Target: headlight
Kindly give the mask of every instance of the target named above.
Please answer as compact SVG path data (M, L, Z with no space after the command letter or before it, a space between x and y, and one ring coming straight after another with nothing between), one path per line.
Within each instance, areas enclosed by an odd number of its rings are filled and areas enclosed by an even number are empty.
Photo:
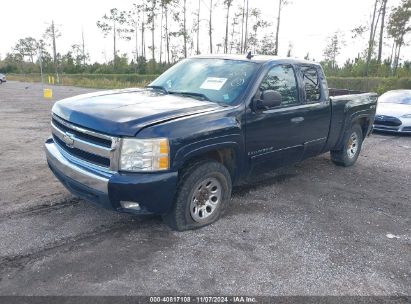
M402 115L401 118L411 118L411 114L404 114L406 115Z
M158 171L169 170L169 144L168 139L163 138L155 139L137 139L125 138L122 142L120 161L120 170L138 172Z

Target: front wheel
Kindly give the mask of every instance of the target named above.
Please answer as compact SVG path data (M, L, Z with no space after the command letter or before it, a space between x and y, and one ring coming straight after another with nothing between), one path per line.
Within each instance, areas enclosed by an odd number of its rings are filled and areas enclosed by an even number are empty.
M331 159L336 165L348 167L353 165L357 160L361 150L362 146L363 139L363 135L361 127L357 123L351 127L351 129L344 135L344 145L342 149L337 151L331 151Z
M218 220L225 210L230 200L232 187L230 175L226 167L217 162L205 160L197 162L192 164L182 171L177 192L172 210L167 214L163 216L164 221L172 228L176 230L181 231L199 228L206 226Z

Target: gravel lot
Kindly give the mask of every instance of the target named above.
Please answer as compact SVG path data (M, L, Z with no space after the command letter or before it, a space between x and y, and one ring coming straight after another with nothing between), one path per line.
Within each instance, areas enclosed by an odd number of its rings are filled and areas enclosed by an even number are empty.
M0 86L0 248L0 295L214 295L410 295L411 285L411 136L374 135L364 143L362 154L354 168L341 168L333 165L328 154L323 155L253 180L249 185L235 189L229 213L218 222L201 230L180 233L171 231L157 216L138 217L113 213L74 198L58 183L47 167L43 151L43 143L49 134L50 111L54 100L91 91L87 89L68 87L55 87L53 101L42 99L41 84L10 82ZM399 238L389 238L386 234L393 234Z

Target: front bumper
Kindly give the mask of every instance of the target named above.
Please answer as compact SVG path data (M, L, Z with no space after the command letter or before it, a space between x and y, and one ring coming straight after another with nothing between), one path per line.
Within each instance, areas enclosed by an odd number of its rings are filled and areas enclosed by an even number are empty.
M411 134L411 118L403 117L392 116L377 114L375 118L374 125L374 130L376 131L391 132L400 133Z
M168 212L171 208L176 190L177 180L177 172L157 173L126 173L110 172L97 169L78 159L71 157L65 153L51 138L46 141L45 146L47 161L52 172L69 191L76 196L99 205L108 209L117 211L137 214L148 213L163 214ZM137 202L140 206L140 210L128 209L121 208L121 201L128 202Z
M409 126L403 126L405 125L397 126L392 126L380 125L374 124L373 129L374 131L389 132L402 133L407 134L411 134L411 125Z

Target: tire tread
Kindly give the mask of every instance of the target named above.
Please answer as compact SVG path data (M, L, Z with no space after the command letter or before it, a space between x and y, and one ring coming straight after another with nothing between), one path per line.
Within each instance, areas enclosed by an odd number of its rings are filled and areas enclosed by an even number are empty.
M231 181L229 172L223 165L215 161L207 159L200 159L189 163L182 171L181 169L180 177L177 184L177 190L172 209L169 213L163 215L163 220L172 230L183 231L193 229L197 229L210 224L219 218L224 213L227 203L222 202L219 213L212 222L205 224L191 223L187 223L185 216L186 206L184 199L190 195L192 185L188 185L187 182L192 174L196 174L196 171L201 170L207 171L213 167L226 177L228 186L227 201L231 195Z
M347 167L354 165L357 160L359 155L361 151L363 139L363 135L361 127L359 124L353 124L349 130L349 131L344 134L344 139L343 141L344 145L342 149L338 150L332 150L330 151L331 159L334 164L338 166L342 166ZM354 158L355 159L351 159L347 156L346 149L347 142L351 135L354 131L356 131L358 136L359 136L359 145L358 149L357 154Z

